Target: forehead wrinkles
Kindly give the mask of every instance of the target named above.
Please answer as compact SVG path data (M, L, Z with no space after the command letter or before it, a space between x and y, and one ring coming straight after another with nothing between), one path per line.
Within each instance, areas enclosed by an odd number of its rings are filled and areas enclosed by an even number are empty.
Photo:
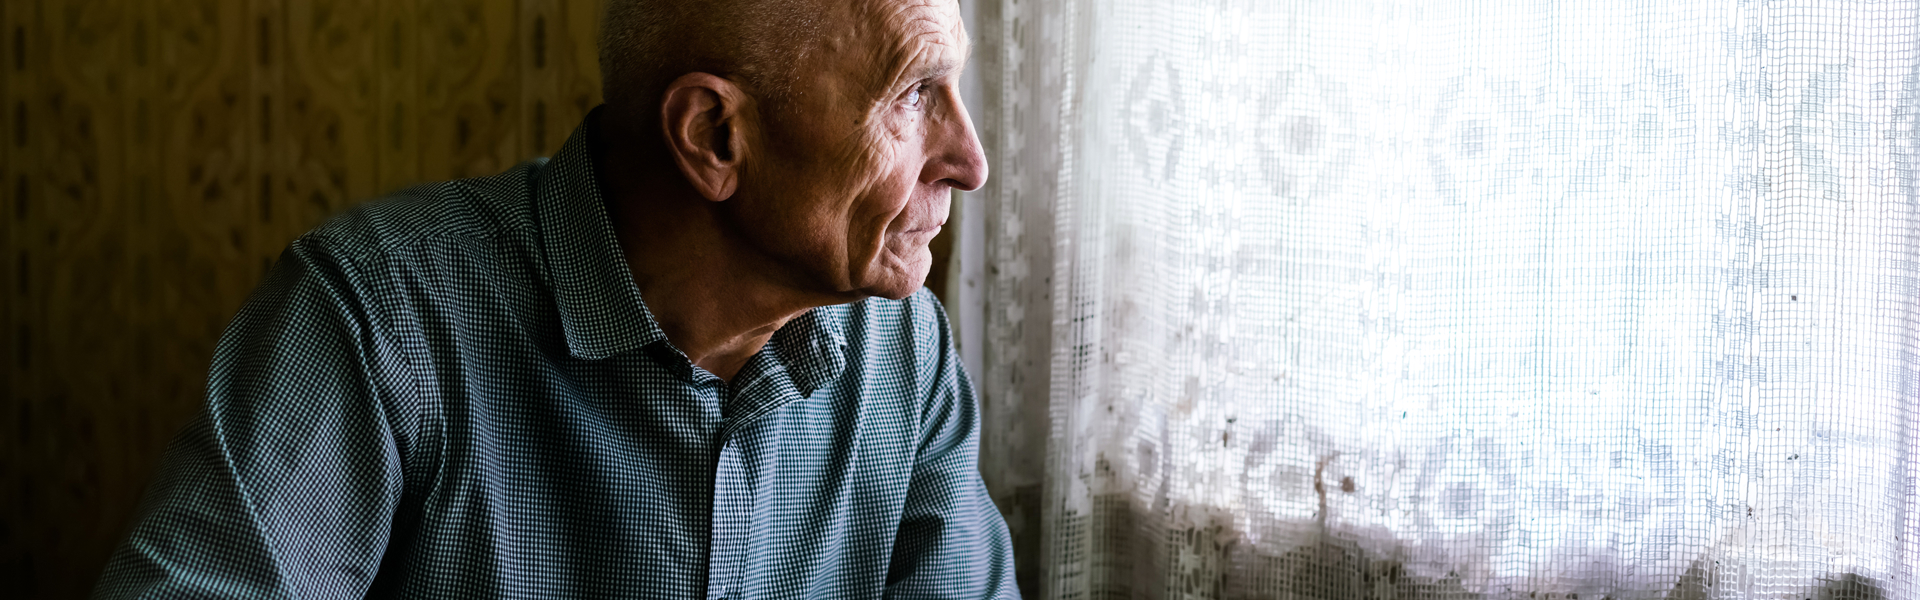
M894 87L907 80L926 77L943 68L957 68L964 55L966 42L954 4L950 1L930 0L883 1L867 4L870 12L865 18L882 26L873 29L881 34L879 51L885 54L885 69L875 83L884 91Z

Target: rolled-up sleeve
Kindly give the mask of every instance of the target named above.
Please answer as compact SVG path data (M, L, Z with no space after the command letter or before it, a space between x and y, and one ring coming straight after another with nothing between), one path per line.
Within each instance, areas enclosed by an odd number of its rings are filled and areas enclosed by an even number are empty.
M394 392L379 374L399 367L396 352L352 290L355 273L349 261L326 252L317 240L301 239L288 250L221 339L210 374L206 405L195 421L171 445L128 538L111 557L94 595L100 598L363 598L379 569L403 486L401 462L384 397Z

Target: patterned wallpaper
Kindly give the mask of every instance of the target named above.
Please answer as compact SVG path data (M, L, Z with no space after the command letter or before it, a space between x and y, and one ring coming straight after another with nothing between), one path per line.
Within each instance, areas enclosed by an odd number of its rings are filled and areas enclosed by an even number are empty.
M522 159L552 152L600 97L594 44L598 2L550 0L7 0L0 2L3 118L0 129L0 190L5 218L0 265L7 342L0 350L0 386L7 394L0 418L0 578L13 598L83 597L125 527L164 447L198 406L216 336L290 239L347 206L409 184L497 172Z

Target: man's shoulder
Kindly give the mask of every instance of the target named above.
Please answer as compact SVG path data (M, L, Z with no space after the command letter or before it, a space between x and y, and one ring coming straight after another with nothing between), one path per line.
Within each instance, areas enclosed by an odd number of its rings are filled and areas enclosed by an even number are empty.
M332 217L300 238L294 245L316 246L347 258L409 254L426 245L480 241L531 230L533 196L546 159L534 159L492 176L452 180L413 186L361 204Z

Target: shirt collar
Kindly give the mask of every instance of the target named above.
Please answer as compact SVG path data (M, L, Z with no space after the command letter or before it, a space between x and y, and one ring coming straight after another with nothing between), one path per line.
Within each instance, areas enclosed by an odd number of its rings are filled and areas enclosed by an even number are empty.
M775 333L770 343L781 362L786 366L797 392L803 397L810 396L813 391L834 381L846 367L848 361L845 354L845 316L849 308L846 304L815 308L790 321Z
M579 359L598 360L667 339L642 300L614 234L597 181L593 157L594 114L590 114L547 163L537 185L535 208L539 215L543 248L570 354Z
M536 207L549 277L553 284L569 353L576 358L594 361L667 340L664 334L646 307L617 242L594 171L594 127L599 107L587 116L545 166L536 191ZM837 378L848 362L844 354L847 305L818 307L785 324L770 343L803 397Z

